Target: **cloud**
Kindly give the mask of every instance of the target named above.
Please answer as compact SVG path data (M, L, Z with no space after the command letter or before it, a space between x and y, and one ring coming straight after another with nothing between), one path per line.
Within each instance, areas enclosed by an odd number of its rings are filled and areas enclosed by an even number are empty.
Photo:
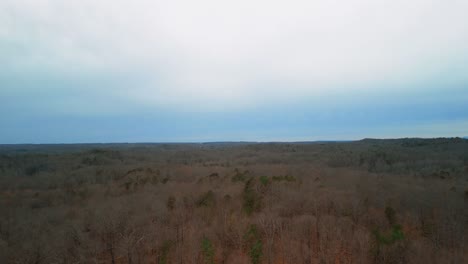
M466 135L468 115L468 28L466 24L467 0L394 0L302 1L250 0L226 1L204 0L197 1L101 0L62 1L56 0L2 0L0 4L0 110L0 122L9 128L0 131L0 137L6 142L168 141L351 139L365 137Z
M3 78L20 78L39 74L54 81L55 76L70 76L70 81L96 78L101 80L76 88L91 94L101 89L97 96L108 94L138 104L168 108L204 108L213 110L245 108L287 100L292 101L306 97L326 97L333 93L351 94L357 91L424 89L432 82L438 81L441 85L467 83L468 59L468 28L466 24L466 13L468 2L453 0L446 1L432 0L401 1L365 0L337 1L216 1L212 0L190 1L109 1L8 0L0 2L0 38ZM47 87L15 86L4 89L50 89ZM60 89L74 89L65 83Z

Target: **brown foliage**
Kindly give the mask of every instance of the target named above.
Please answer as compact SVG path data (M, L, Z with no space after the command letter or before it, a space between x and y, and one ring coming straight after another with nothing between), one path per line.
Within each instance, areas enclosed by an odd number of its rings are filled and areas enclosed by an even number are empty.
M282 263L468 263L467 226L466 160L468 149L466 141L444 139L426 140L408 140L390 141L365 140L360 142L317 144L181 144L77 146L69 150L65 145L18 153L11 147L0 152L0 263L249 263L254 260L269 264ZM248 234L252 226L256 228L254 237Z

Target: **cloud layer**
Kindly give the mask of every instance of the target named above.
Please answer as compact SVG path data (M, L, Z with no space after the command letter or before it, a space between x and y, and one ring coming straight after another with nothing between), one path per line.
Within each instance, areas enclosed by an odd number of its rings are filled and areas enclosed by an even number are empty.
M437 114L441 108L450 113L436 119L406 112L414 122L429 123L447 119L468 120L467 109L462 105L468 101L468 29L466 17L468 2L460 0L424 0L274 1L218 1L212 0L190 1L119 1L4 0L0 4L0 110L16 114L8 120L34 119L38 116L64 117L155 116L159 119L184 113L201 113L214 116L218 113L254 116L263 111L273 112L275 106L316 116L328 116L331 123L341 111L351 111L351 117L370 114L355 109L369 109L383 105L387 112L399 107ZM376 110L379 116L386 118L389 114L383 110ZM174 122L184 122L182 117Z

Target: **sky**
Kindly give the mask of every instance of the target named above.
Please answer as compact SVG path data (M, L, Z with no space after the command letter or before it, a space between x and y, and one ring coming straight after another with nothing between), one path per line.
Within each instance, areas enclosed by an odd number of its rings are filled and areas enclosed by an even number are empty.
M52 0L0 0L0 144L29 143L154 142L263 141L351 140L366 138L431 137L468 136L468 0L290 0L286 1L242 0L230 1L210 0L132 1L110 0L86 0L74 1Z

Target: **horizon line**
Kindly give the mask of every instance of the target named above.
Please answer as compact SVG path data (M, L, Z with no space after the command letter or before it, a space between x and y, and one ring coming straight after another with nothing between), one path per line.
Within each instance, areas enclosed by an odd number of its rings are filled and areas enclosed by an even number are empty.
M257 141L255 140L250 141L248 140L237 140L215 141L147 141L138 141L130 142L132 141L110 142L73 142L49 143L0 143L0 146L11 145L96 145L129 144L218 144L241 143L250 144L281 143L314 143L355 142L367 140L391 140L414 139L421 139L425 140L436 139L463 139L468 140L468 136L453 136L451 137L398 137L380 138L368 137L357 139L350 139L332 140L328 139L312 140L290 140L292 141L284 140Z

